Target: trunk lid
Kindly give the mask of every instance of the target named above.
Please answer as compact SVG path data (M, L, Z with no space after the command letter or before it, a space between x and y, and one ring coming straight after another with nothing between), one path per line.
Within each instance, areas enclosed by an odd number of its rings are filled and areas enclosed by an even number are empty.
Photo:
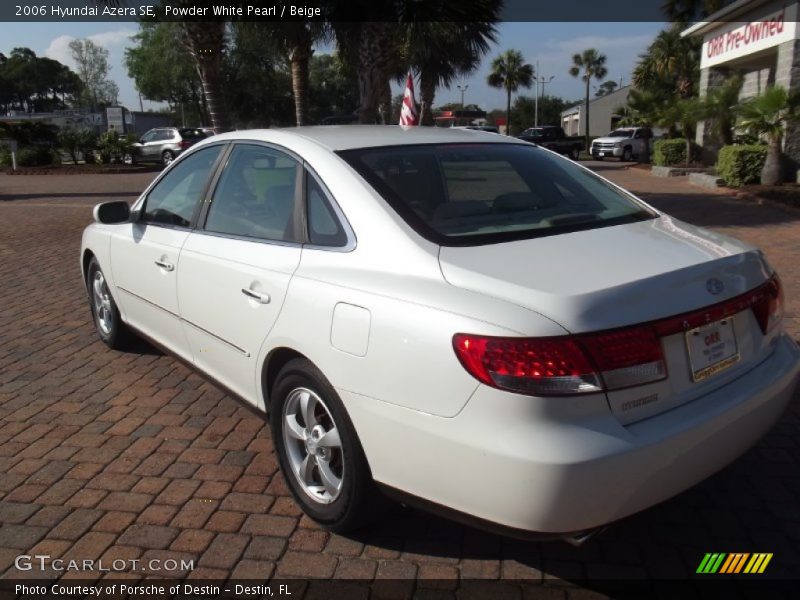
M445 279L453 285L506 300L549 317L573 333L600 331L649 322L710 306L742 294L764 283L772 272L759 250L729 237L698 228L664 215L652 220L515 242L475 247L441 247L440 264ZM669 376L663 381L607 393L610 408L622 423L631 423L680 405L726 382L761 361L768 354L771 340L765 339L751 310L736 314L732 320L740 360L718 373L695 383L685 332L660 338ZM534 336L537 332L522 332Z

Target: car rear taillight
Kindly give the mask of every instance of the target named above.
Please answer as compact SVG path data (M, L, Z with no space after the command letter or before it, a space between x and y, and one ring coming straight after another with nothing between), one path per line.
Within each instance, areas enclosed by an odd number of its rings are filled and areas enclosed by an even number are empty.
M183 149L186 149L193 145L193 142L187 140L183 140L179 142L179 146Z
M466 370L480 381L494 387L534 395L561 395L587 393L620 388L658 380L667 376L660 343L652 329L637 327L597 334L542 338L510 338L457 334L453 337L453 345L459 359Z
M763 334L767 334L774 330L782 321L784 313L784 298L783 289L779 278L776 274L768 283L756 290L752 305L752 309L758 323Z
M784 301L782 286L777 274L763 285L729 300L694 311L637 326L593 333L541 338L504 338L460 333L453 336L453 345L458 358L466 370L478 380L493 387L534 395L563 395L615 390L662 380L668 376L660 338L681 333L744 311L751 309L764 335L772 331L783 321Z

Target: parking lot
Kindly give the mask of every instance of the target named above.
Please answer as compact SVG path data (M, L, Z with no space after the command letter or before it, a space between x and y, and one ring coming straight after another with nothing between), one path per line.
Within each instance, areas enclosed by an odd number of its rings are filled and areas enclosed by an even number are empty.
M0 524L0 571L4 578L43 577L41 572L16 570L15 558L22 554L81 559L193 559L194 570L70 573L83 579L151 576L223 579L312 578L357 580L351 597L359 597L358 582L383 582L382 597L447 597L461 591L464 596L571 598L613 597L621 584L658 592L666 581L696 580L695 571L706 552L771 552L775 555L759 583L777 584L800 574L800 395L771 434L734 464L698 486L661 505L616 524L579 549L560 542L528 543L494 536L399 506L370 528L353 537L331 536L299 513L279 473L269 434L262 420L176 360L144 344L135 353L110 352L95 336L78 267L81 230L91 219L91 206L105 199L133 200L155 173L129 175L0 176ZM788 212L773 205L757 205L724 192L693 187L678 178L658 180L645 171L606 161L589 165L677 218L730 234L761 247L782 276L787 295L787 328L800 339L800 211ZM698 593L691 581L681 588L686 599Z

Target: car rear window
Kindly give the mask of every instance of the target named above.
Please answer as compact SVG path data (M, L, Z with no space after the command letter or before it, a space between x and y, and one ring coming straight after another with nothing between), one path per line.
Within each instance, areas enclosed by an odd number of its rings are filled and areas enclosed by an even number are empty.
M531 145L515 144L481 143L379 147L338 152L419 234L441 245L477 245L537 237L615 225L654 218L655 214L632 197L570 161Z
M206 133L199 129L189 128L183 128L179 130L179 132L182 138L188 140L196 140L203 139L207 137Z

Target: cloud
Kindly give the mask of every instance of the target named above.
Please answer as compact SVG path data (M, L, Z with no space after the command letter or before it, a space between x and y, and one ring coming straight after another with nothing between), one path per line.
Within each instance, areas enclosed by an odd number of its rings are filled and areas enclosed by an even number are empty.
M602 53L606 53L606 49L632 48L641 48L646 46L652 42L653 36L649 34L627 36L623 35L616 37L611 37L592 35L585 36L558 41L549 41L545 43L547 47L564 52L573 53L581 52L585 49L590 48L596 48Z
M45 56L58 61L72 68L75 67L68 44L75 39L75 36L67 35L61 35L51 41L48 47L45 51ZM136 34L136 30L130 29L121 29L113 31L103 32L90 35L86 37L96 44L109 50L121 44L127 44L132 36Z

